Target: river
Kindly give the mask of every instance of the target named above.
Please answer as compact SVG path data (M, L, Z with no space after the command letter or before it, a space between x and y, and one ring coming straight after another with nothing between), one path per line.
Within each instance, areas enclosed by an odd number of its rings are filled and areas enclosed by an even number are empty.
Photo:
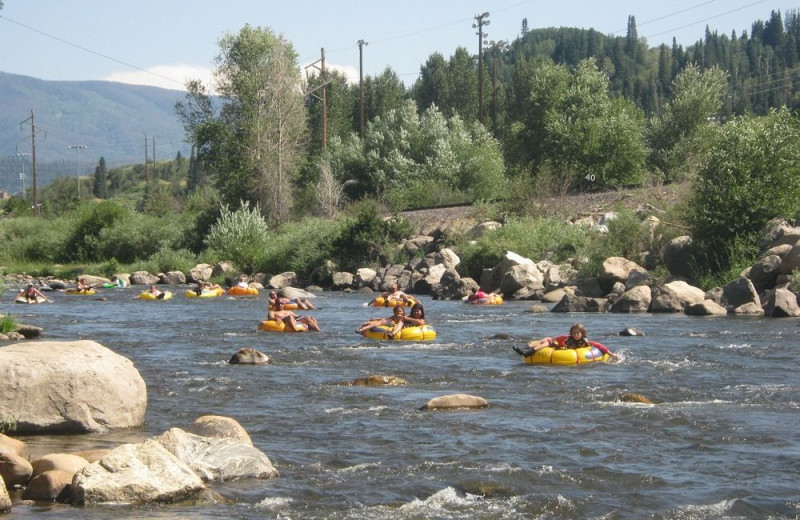
M2 303L3 311L45 329L44 340L93 339L132 360L147 384L149 401L143 428L102 435L24 437L34 457L53 451L111 447L121 442L136 442L210 413L236 418L280 471L278 479L229 482L214 488L227 500L204 506L168 505L80 508L59 504L16 505L9 518L36 517L58 518L339 519L417 519L592 518L615 519L800 518L800 377L798 373L798 320L743 317L702 318L679 315L648 315L529 313L530 303L512 302L499 306L475 306L423 298L427 317L439 334L432 343L380 342L362 339L353 330L369 317L390 315L390 310L365 307L370 295L325 293L316 298L321 333L289 334L256 331L259 321L265 317L266 299L189 299L182 296L186 287L171 287L177 296L169 301L133 300L141 288L103 291L108 301L49 292L55 303L26 306ZM565 333L576 320L585 323L590 337L622 355L622 362L576 366L527 366L510 348L531 338ZM431 397L464 392L486 398L491 405L484 410L433 412L418 410ZM403 387L351 387L338 384L371 374L390 374L409 382ZM235 366L226 361L242 347L254 347L274 359L270 366ZM620 402L623 393L637 393L662 403L655 405ZM621 337L616 334L629 325L644 331L645 337ZM511 334L516 340L491 339L497 333Z

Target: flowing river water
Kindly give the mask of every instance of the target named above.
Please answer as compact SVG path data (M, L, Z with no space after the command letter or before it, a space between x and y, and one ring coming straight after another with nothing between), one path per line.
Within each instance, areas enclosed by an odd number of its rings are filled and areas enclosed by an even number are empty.
M176 297L169 301L132 300L141 288L103 291L106 300L49 293L55 303L26 306L2 303L3 311L45 329L46 340L93 339L133 361L148 386L148 407L143 428L101 435L23 436L34 457L55 451L80 450L140 441L210 413L236 418L280 471L278 479L228 482L213 488L224 497L212 505L159 505L80 508L59 504L17 505L9 517L85 518L332 519L415 519L594 518L613 519L798 518L800 514L800 376L798 372L798 319L702 318L679 315L649 315L529 313L530 303L513 302L498 306L475 306L423 298L426 314L439 336L432 343L381 342L362 339L353 330L369 317L390 315L390 310L365 307L370 295L325 293L316 299L321 333L287 334L256 331L267 310L265 295L254 299L189 299L182 296L186 287L171 287ZM585 323L590 337L622 355L622 362L576 366L527 366L511 348L537 336L564 334L576 320ZM473 411L419 411L431 397L464 392L486 398L490 408ZM274 359L269 366L229 366L229 357L242 347L254 347ZM351 387L338 384L371 374L395 375L409 382L401 387ZM624 393L639 393L661 404L619 402ZM644 331L645 337L621 337L616 334L629 325ZM502 332L518 339L492 339Z

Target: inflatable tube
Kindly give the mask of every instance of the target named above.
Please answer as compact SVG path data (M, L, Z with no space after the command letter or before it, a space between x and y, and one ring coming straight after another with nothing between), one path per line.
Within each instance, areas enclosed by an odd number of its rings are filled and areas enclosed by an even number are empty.
M262 331L283 332L291 333L292 332L308 332L308 326L303 323L297 322L298 330L293 330L285 326L287 325L281 320L263 320L258 327L258 330Z
M101 285L102 288L123 288L125 287L124 283L120 285L120 284L112 282L106 282Z
M417 301L413 300L405 300L385 299L380 296L373 300L370 304L370 306L377 307L388 307L392 308L399 305L410 307Z
M555 349L551 347L544 347L532 355L524 358L526 364L542 364L571 365L595 362L606 362L612 357L604 353L605 347L597 342L590 341L591 347L582 347L575 349L568 348L562 349ZM598 345L603 348L598 348Z
M283 305L283 310L290 310L294 311L296 310L300 310L300 308L297 303L288 303ZM274 304L270 304L269 306L269 310L274 311L278 310L276 305Z
M35 300L29 300L22 296L17 296L14 300L14 304L32 304L43 303L48 301L40 296L36 296Z
M140 293L138 298L145 300L168 300L172 298L172 294L169 290L162 293L163 297L158 297L161 295L154 295L147 291Z
M465 300L465 303L476 305L499 305L503 303L503 299L501 295L497 294L494 294L487 298L481 298L473 300Z
M393 338L389 338L389 334L392 330L392 327L387 325L380 325L372 328L362 333L364 337L377 340L394 340L417 341L426 341L436 339L436 333L432 326L427 324L421 326L405 327Z
M185 297L190 298L215 298L221 295L217 289L206 290L202 290L200 296L193 290L188 290L184 293Z
M228 289L227 294L231 296L258 296L259 292L258 289L250 287L233 286Z
M67 289L64 294L77 295L92 295L96 294L96 290L92 289L81 290L77 289Z

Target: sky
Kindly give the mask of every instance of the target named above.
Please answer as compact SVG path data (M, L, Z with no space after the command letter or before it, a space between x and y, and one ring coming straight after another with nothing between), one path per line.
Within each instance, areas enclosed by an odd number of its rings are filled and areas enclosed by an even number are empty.
M418 77L420 67L434 51L449 58L460 45L477 55L478 37L472 25L477 14L488 12L487 40L512 41L520 36L523 19L527 19L528 28L561 27L593 28L601 33L625 36L628 16L635 16L639 37L645 37L650 47L672 42L674 36L685 48L703 37L706 27L723 34L748 32L753 21L769 19L771 11L800 10L800 0L526 0L317 0L5 0L0 16L0 71L47 80L107 80L182 90L188 79L199 79L210 85L214 59L219 53L218 40L226 33L236 33L246 24L269 28L292 42L303 68L321 58L321 48L325 49L327 67L341 69L357 83L359 66L359 39L368 42L363 47L363 74L375 76L390 66L409 88Z

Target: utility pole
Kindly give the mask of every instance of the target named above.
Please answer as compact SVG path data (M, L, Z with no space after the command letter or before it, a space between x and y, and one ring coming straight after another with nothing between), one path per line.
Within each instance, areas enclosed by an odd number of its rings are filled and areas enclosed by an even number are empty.
M148 186L149 182L148 161L149 157L148 142L146 134L145 134L144 138L145 144L145 161L144 165L145 171L145 183L146 187Z
M314 68L320 71L320 85L303 93L306 95L311 95L322 102L322 151L326 150L327 146L327 128L328 124L327 111L327 85L332 81L326 80L325 50L321 47L321 58L310 64L305 67L306 69L310 68ZM322 90L320 95L314 94L318 90Z
M32 165L33 201L34 215L39 216L39 210L37 186L36 146L35 139L37 133L44 130L35 126L34 112L31 108L31 117L19 123L22 125L28 123L31 128L31 149Z
M157 181L158 177L157 176L156 155L155 137L153 135L152 138L152 149L153 171L153 177L154 181Z
M478 98L479 103L478 116L478 121L483 124L483 76L482 72L483 58L483 38L489 34L483 32L483 27L490 24L490 22L487 18L489 17L489 12L485 12L480 14L475 15L476 22L471 26L478 29L477 35L479 36L478 71Z
M363 76L363 46L369 44L364 40L358 40L359 52L359 75L360 97L360 131L362 142L365 136L364 109L364 99Z
M77 188L77 195L79 201L80 199L80 163L79 154L81 150L87 149L87 145L71 145L67 147L76 151L76 161L77 179L78 183Z

